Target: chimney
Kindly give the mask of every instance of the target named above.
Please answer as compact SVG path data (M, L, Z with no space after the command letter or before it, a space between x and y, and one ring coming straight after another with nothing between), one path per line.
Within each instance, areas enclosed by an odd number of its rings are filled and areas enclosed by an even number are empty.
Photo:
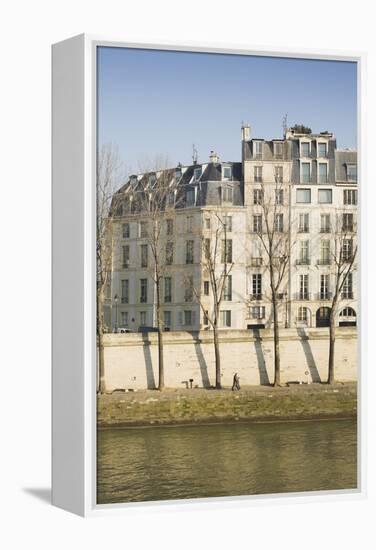
M251 128L249 124L247 123L242 123L241 131L242 135L242 141L249 141L251 137Z
M210 163L218 163L219 161L219 156L212 150L210 153L209 160L210 158Z

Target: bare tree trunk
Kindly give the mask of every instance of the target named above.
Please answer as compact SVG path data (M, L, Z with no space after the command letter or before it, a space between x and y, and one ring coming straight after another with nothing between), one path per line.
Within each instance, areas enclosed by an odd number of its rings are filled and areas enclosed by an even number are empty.
M99 376L99 393L103 394L106 390L105 380L104 359L104 345L103 341L104 329L103 312L103 308L104 294L103 289L100 289L97 294L97 324L98 340L98 344Z
M213 327L214 344L215 358L215 363L216 381L215 385L216 389L221 389L221 372L220 355L219 340L218 333L218 329L216 324L214 324Z
M164 367L163 344L163 335L161 319L160 294L160 280L161 279L157 278L156 286L157 296L157 317L158 339L158 390L163 390L164 386Z
M329 350L328 371L328 375L327 384L333 384L335 380L334 377L334 362L335 340L335 322L334 307L332 307L330 315L329 336Z
M278 306L275 293L273 290L272 294L273 312L273 320L274 342L274 386L280 386L280 356L279 335L278 312L277 308Z

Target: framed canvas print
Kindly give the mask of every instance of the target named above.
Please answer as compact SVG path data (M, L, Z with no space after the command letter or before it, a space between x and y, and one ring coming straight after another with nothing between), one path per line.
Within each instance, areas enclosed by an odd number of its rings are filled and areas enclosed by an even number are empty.
M143 503L219 502L231 498L346 496L362 491L360 441L360 366L361 214L361 114L360 105L361 57L326 53L273 52L208 46L126 44L81 35L53 46L53 503L82 515Z

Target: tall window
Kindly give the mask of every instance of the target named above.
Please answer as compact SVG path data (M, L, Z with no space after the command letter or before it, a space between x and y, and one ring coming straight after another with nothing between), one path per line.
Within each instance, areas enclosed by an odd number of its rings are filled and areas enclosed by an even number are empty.
M299 203L311 203L311 190L309 189L297 189L296 192L296 202Z
M203 325L205 325L205 326L209 324L209 314L208 310L205 310L204 312L203 321Z
M329 233L330 231L330 214L321 214L320 217L320 232L323 233Z
M320 264L325 265L331 264L330 263L330 240L324 239L326 240L321 240L320 245Z
M186 202L187 206L191 206L194 205L195 201L195 189L191 189L193 188L186 190Z
M183 322L184 326L191 326L193 322L192 315L192 311L189 310L185 310L184 313L184 318Z
M194 180L196 181L200 179L202 172L202 167L196 167L194 170Z
M231 301L232 299L232 276L228 274L225 280L224 289L223 299L226 301Z
M330 189L319 189L318 194L318 200L319 204L331 204L332 202L332 190Z
M146 278L142 278L141 280L140 278L140 302L142 303L146 303L147 301L147 294L148 282Z
M301 274L299 277L299 299L304 300L309 299L309 289L308 282L309 284L308 278L308 274Z
M204 295L208 296L209 294L209 281L204 281Z
M310 155L310 142L301 142L300 146L301 150L301 156L304 157L309 157Z
M302 183L310 183L311 181L311 167L310 163L305 163L303 162L301 166L301 179Z
M299 216L299 222L298 231L302 233L308 233L309 231L309 213L300 213Z
M194 241L192 240L190 240L186 242L186 264L193 264L194 258Z
M330 278L329 274L321 274L320 277L320 300L326 300L330 298L329 291Z
M147 312L145 311L141 311L140 314L140 326L146 326L147 324Z
M263 170L262 166L255 166L254 169L254 181L259 183L263 181L262 174Z
M262 275L260 274L253 274L252 277L252 294L255 299L261 299L262 295Z
M222 203L234 204L233 203L233 188L231 187L222 187L221 190Z
M231 311L229 310L221 310L220 313L221 326L224 327L231 327Z
M297 319L300 323L304 323L307 324L308 322L308 308L304 307L299 307L298 310L298 314Z
M320 158L326 158L327 156L327 143L318 143L318 145L317 156Z
M122 246L122 267L124 268L128 268L130 264L130 249L129 245L126 245Z
M352 239L346 238L347 239L343 239L342 246L342 260L346 262L350 262L352 260L353 252L353 243Z
M146 244L142 244L141 247L141 267L143 268L147 268L148 266L148 245Z
M263 191L260 189L254 189L253 194L253 201L255 205L261 205L263 201Z
M127 327L128 325L129 320L128 312L122 311L121 314L121 323L123 327Z
M129 280L127 279L123 280L121 280L121 303L129 303Z
M305 241L300 241L299 256L298 264L308 265L310 263L309 252L309 241L307 240L303 240Z
M232 242L231 238L226 240L222 240L222 250L221 259L222 263L232 263Z
M278 183L282 183L283 181L283 166L275 166L275 181Z
M275 222L275 231L278 232L283 232L284 230L283 218L283 214L281 213L277 214L276 213Z
M208 238L207 237L204 241L204 251L205 259L210 259L210 239Z
M277 205L283 205L284 203L284 193L283 189L279 189L275 190L275 200Z
M130 227L129 223L124 223L122 226L122 237L125 238L129 238L130 236Z
M193 298L193 278L192 276L188 276L186 281L185 288L185 292L184 299L185 297L185 302L192 302Z
M147 223L146 221L142 221L140 222L139 223L139 234L140 238L146 238L148 235L148 230Z
M254 147L253 157L258 159L262 159L262 142L260 141L255 141L254 143L253 141Z
M356 205L357 203L357 190L344 190L344 204L347 205Z
M278 142L274 142L273 144L273 148L274 156L276 159L282 159L283 157L283 143Z
M342 298L347 299L352 299L353 297L353 274L349 272L342 288Z
M164 302L166 303L170 303L172 300L172 278L170 277L165 277L164 280Z
M205 229L209 230L211 226L211 221L209 217L207 218L205 218Z
M166 329L170 329L171 327L172 322L171 317L171 311L164 311L164 328Z
M173 242L169 241L166 244L166 265L171 265L173 264L174 248Z
M265 306L254 306L250 307L250 316L252 319L256 319L260 320L265 318Z
M253 231L256 233L261 233L262 231L262 215L254 215L253 218Z
M226 230L226 232L232 232L232 216L230 215L224 215L222 219L222 223Z
M342 230L345 232L353 232L354 228L354 217L352 213L344 213L342 216Z
M173 233L173 220L171 219L167 219L166 222L166 234L168 235L172 235Z
M347 167L347 181L357 181L357 166L354 164L348 164Z
M319 180L318 178L319 183L327 183L328 181L328 167L327 163L319 163L319 172L318 170Z

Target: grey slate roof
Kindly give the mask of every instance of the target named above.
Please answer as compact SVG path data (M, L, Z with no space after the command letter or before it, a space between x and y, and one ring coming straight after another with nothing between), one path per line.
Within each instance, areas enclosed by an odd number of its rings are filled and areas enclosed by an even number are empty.
M357 152L350 150L337 150L335 153L335 166L336 182L347 182L347 172L346 168L347 164L353 164L357 165Z

